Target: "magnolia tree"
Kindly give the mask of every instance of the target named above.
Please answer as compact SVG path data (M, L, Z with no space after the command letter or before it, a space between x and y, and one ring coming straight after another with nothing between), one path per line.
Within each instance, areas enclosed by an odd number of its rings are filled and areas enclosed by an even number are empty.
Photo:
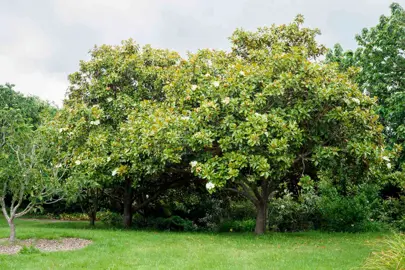
M161 142L149 147L148 137L152 131L162 135L169 120L163 115L148 108L149 104L159 103L165 99L163 87L170 78L169 74L175 71L181 60L178 54L170 51L154 49L149 46L141 48L132 40L128 40L117 46L109 46L105 45L92 49L90 61L81 61L80 70L70 75L70 86L64 108L57 117L57 121L60 134L65 142L66 152L72 154L72 159L69 165L72 174L80 175L82 179L86 179L83 189L87 191L97 189L107 188L114 191L107 194L118 200L123 206L123 222L125 227L131 227L133 211L156 198L156 194L147 194L148 198L140 204L135 202L136 190L143 186L151 186L150 181L154 181L159 173L171 161L176 162L180 159L175 156L171 156L170 147L164 150L164 140L170 140L169 137L160 135ZM158 185L157 194L162 193L163 188L171 185ZM143 114L144 120L138 116Z
M132 218L132 211L158 197L161 192L178 184L170 179L184 179L191 172L207 181L206 186L210 192L220 189L226 189L244 196L254 204L257 210L256 234L260 234L266 231L268 201L282 183L297 185L301 178L337 182L361 182L371 180L378 171L376 167L384 163L389 167L390 156L384 152L378 116L373 111L375 100L363 94L352 81L353 71L341 72L336 64L323 64L317 59L324 55L326 49L314 40L319 31L302 27L303 18L299 15L292 24L259 29L255 32L237 30L231 38L232 52L203 50L182 60L177 53L145 47L141 49L131 40L123 42L120 46L100 46L93 50L89 61L81 62L80 70L70 76L71 84L65 106L57 120L60 136L65 143L66 153L73 153L69 169L97 183L92 187L118 185L124 210L124 225L129 228ZM137 193L152 189L154 194L146 193L141 203L133 203Z
M325 53L325 48L317 44L315 38L319 31L302 27L303 18L299 15L292 24L259 29L255 32L237 30L231 38L232 52L202 50L195 54L190 54L165 86L167 114L177 113L187 124L183 131L183 142L194 159L190 164L192 172L207 180L206 188L212 192L219 189L226 189L241 195L253 203L257 210L255 233L261 234L266 230L268 201L282 183L296 184L303 176L308 175L314 179L340 182L343 178L349 181L366 181L372 179L375 166L387 162L382 146L381 127L378 122L378 117L372 110L375 100L363 94L352 81L349 73L341 73L335 65L323 64L316 60Z
M62 171L63 166L63 162L55 164L55 153L57 150L56 146L48 143L52 132L46 127L38 127L40 114L53 109L44 103L42 104L37 104L38 100L26 98L16 93L10 88L1 92L3 105L0 111L1 134L2 140L0 151L0 204L3 214L7 221L10 228L10 242L14 242L16 238L16 234L14 220L38 208L43 204L59 201L63 198L61 192L63 190L61 182L64 175ZM37 119L31 118L31 112Z

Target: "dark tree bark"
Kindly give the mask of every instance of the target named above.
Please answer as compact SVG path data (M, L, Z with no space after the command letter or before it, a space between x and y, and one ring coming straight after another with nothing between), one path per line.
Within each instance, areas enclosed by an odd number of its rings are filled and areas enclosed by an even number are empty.
M90 224L91 226L95 226L95 224L97 217L99 194L99 190L97 189L93 189L95 190L90 190L90 205L88 211L89 211L88 213Z
M258 204L256 204L256 208L257 214L256 219L255 234L260 235L265 233L266 232L267 222L267 199L266 201L258 202Z
M128 229L131 228L132 224L132 213L133 215L132 208L133 196L132 179L128 177L128 178L125 179L125 183L123 201L124 208L123 219L123 223L124 227Z
M252 186L247 183L242 181L238 183L239 188L227 188L227 190L238 193L250 201L255 205L256 211L256 219L255 234L260 235L265 233L267 226L268 206L268 202L270 195L270 182L263 178L260 188L253 184Z
M93 210L89 213L88 213L90 224L91 226L95 226L96 217L97 213L97 212Z

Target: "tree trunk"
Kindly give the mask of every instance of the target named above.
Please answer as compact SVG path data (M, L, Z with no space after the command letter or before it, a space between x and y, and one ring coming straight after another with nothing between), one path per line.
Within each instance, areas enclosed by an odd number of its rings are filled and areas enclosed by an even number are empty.
M8 222L10 228L10 232L9 241L10 243L14 243L16 239L16 232L15 225L13 219L10 219Z
M132 224L132 194L132 180L129 178L128 177L125 181L124 201L124 206L123 223L124 227L128 229L131 228Z
M98 204L98 197L99 199L98 189L94 189L96 190L91 190L90 195L91 193L91 203L89 209L89 213L88 213L90 220L90 224L91 226L95 226L96 216L97 218Z
M255 230L255 234L260 235L265 233L267 225L267 200L263 200L259 202L258 202L256 206L257 213Z
M96 211L92 211L87 215L89 216L90 224L91 226L95 226L96 216L97 212L96 214Z

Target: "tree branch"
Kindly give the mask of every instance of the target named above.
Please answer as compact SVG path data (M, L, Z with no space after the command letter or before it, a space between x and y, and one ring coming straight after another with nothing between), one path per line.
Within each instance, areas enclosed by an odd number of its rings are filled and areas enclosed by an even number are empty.
M5 197L7 189L7 183L4 183L3 189L3 193L1 197L0 198L0 202L2 210L3 213L5 217L8 222L10 221L10 216L8 215L5 203Z
M22 212L15 214L15 218L19 218L19 217L23 216L31 211L35 205L34 203L30 202L27 206Z
M250 200L255 204L257 204L259 201L259 199L256 199L252 192L255 193L252 190L252 188L242 181L238 182L242 188L243 189L243 193L242 193L246 198Z

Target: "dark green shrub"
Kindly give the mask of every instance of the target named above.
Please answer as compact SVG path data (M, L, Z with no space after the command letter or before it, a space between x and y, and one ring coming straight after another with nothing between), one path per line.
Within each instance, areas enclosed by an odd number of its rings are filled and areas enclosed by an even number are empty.
M271 200L269 204L269 229L273 231L280 231L284 232L289 231L303 231L311 229L314 229L317 220L316 209L315 197L311 197L306 195L296 198L289 192L282 197Z
M373 216L374 210L378 208L380 201L377 195L377 190L371 186L363 186L354 192L345 196L340 195L335 187L323 187L321 196L318 202L318 207L320 215L321 221L320 225L322 230L333 231L357 232L371 230L378 227L373 225L374 221Z
M221 232L253 232L255 228L256 223L254 219L249 219L245 220L227 220L221 223L218 227L218 231Z
M98 219L108 226L118 227L122 226L122 215L108 210L107 211L99 212L97 214Z
M402 196L398 198L389 198L383 201L381 207L378 212L377 219L383 222L387 223L391 225L395 228L401 231L405 231L405 196Z
M245 200L238 200L234 201L231 201L227 215L228 219L236 220L240 220L253 219L256 217L256 211L254 206L251 201Z
M182 218L178 216L171 216L173 217L166 218L160 217L156 218L152 218L148 220L148 226L159 230L180 231L193 231L196 229L193 225L192 221L187 220Z

